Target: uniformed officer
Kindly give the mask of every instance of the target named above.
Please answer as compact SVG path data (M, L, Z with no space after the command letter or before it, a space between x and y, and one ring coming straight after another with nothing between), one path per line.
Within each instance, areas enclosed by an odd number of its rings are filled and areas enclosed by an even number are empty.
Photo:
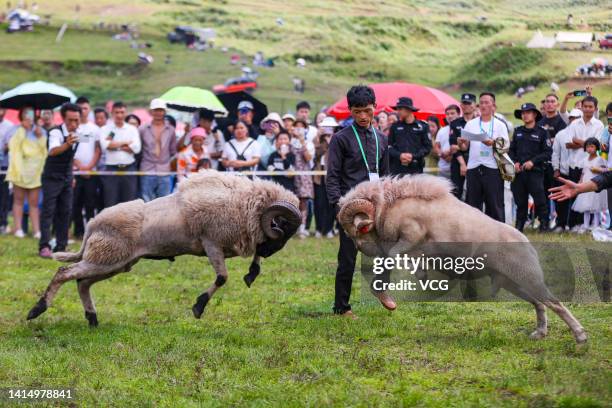
M522 232L527 219L528 205L528 199L529 195L533 196L536 213L540 221L540 232L549 231L549 214L546 195L544 187L545 163L551 160L552 149L548 131L544 128L536 124L542 116L533 103L524 103L521 108L514 111L515 118L523 120L524 125L515 129L513 138L510 145L509 156L515 162L516 176L511 186L514 199L517 206L516 228Z
M429 137L429 129L428 124L420 120L417 120L414 114L418 109L414 107L412 99L407 97L401 97L394 108L399 113L399 121L393 124L390 129L388 137L390 169L392 175L398 175L422 173L425 163L425 158L432 149L432 143Z
M463 93L461 96L461 107L463 115L450 123L450 129L449 142L453 156L451 163L451 180L455 187L453 192L457 198L462 199L464 190L465 178L467 172L468 152L459 150L457 138L461 137L461 131L467 122L475 118L476 104L476 95L469 93Z

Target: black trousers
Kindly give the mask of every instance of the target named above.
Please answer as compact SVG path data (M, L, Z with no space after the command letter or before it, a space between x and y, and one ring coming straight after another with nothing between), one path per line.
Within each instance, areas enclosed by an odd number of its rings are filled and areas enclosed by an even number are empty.
M321 184L314 184L314 210L316 230L325 235L331 231L334 223L334 211L328 200L325 181L321 179Z
M341 226L339 232L340 244L337 259L338 263L335 282L335 300L333 310L335 314L341 314L352 309L349 302L351 293L353 277L356 263L357 249L354 243L346 234Z
M540 221L541 225L548 225L549 219L548 200L544 189L545 175L541 170L533 170L529 171L524 171L517 173L512 183L511 188L515 202L517 206L516 224L516 228L522 231L527 220L528 206L528 199L530 194L534 198L535 211Z
M138 183L137 176L102 176L102 180L104 193L104 207L107 208L123 202L135 200L138 196ZM110 165L104 166L107 171L136 171L136 164L131 164L131 165L124 167Z
M569 209L568 225L571 229L575 226L583 224L583 214L575 211L571 209L572 206L575 200L575 198L568 203ZM572 181L578 183L580 180L582 172L582 169L578 168L571 168L570 166L568 178Z
M464 186L465 180L465 176L461 176L460 171L460 165L458 161L453 159L451 162L451 180L454 185L453 193L457 198L461 200L463 195Z
M84 215L86 223L95 216L95 211L98 203L97 190L97 176L91 176L87 177L79 176L75 176L75 186L73 194L73 210L74 236L81 237L84 233ZM85 214L82 213L84 209Z
M6 175L1 173L0 178L0 227L4 227L8 225L8 213L12 205L10 198L9 185L5 180ZM6 168L2 168L2 170L6 170Z
M56 244L55 251L65 251L68 240L68 234L72 212L72 202L73 198L72 189L72 177L62 179L56 178L42 178L42 191L43 197L42 206L42 210L40 218L41 236L39 243L39 249L50 248L49 242L51 239L51 227L55 228Z
M505 222L504 201L504 183L499 170L486 167L482 165L476 168L468 170L466 175L467 183L466 203L482 211L483 203L485 206L485 213L492 218L501 222Z
M556 226L564 228L569 225L569 209L570 211L569 201L556 201L555 206L557 214L556 222ZM553 186L560 186L564 184L554 179ZM569 176L566 174L560 174L561 178L569 179Z

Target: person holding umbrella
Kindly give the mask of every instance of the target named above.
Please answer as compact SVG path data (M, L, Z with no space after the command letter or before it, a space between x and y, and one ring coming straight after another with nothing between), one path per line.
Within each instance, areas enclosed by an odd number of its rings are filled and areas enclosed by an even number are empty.
M419 110L414 106L412 99L407 97L400 97L395 107L399 114L400 120L391 126L388 137L391 175L396 175L415 174L422 173L425 163L425 158L432 149L432 143L429 137L429 127L427 123L416 119L414 113Z
M542 115L533 103L524 103L514 113L515 118L523 120L524 126L516 127L508 154L514 163L516 175L510 186L517 206L516 227L522 233L527 218L529 194L533 197L537 215L540 221L540 232L549 231L549 213L544 185L544 179L546 167L546 163L550 161L552 153L552 143L547 129L536 124L542 119Z
M248 128L248 136L256 140L259 136L259 132L257 128L253 123L254 113L254 107L250 101L246 101L246 100L239 103L238 108L238 119L246 124Z
M35 113L32 107L22 107L19 112L20 123L9 142L9 164L7 172L6 181L13 183L13 189L14 201L12 210L15 236L22 239L25 235L22 228L23 206L26 198L29 206L29 214L32 224L33 233L35 238L40 238L40 223L38 207L39 195L41 187L41 177L47 154L46 144L47 138L41 126L35 124Z
M52 258L51 247L49 243L51 236L51 226L55 227L56 241L55 252L65 251L68 240L68 234L72 212L73 191L72 187L73 179L73 163L75 154L79 145L78 131L81 119L81 106L67 102L61 109L61 114L63 122L61 126L49 130L48 143L48 156L46 160L42 176L43 199L41 221L41 235L39 243L39 256L45 258Z

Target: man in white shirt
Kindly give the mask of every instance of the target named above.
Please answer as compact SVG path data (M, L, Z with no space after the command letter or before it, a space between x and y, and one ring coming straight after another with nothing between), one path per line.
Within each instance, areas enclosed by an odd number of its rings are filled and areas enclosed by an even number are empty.
M470 141L464 138L459 138L461 150L469 150L466 179L467 183L467 189L466 202L482 211L483 203L485 207L485 213L491 217L501 222L505 222L504 200L504 183L496 161L493 154L493 146L496 139L501 138L505 139L506 146L509 146L508 129L504 122L494 117L496 107L494 94L489 92L480 93L479 99L480 117L473 119L466 123L464 131L474 134L481 134L486 133L487 138L484 142Z
M559 131L556 135L553 145L553 151L551 160L555 179L553 185L556 187L564 184L556 180L559 177L569 179L570 166L576 163L576 157L579 151L575 149L570 150L567 146L572 144L572 140L568 127ZM555 203L557 215L556 226L553 232L563 232L566 227L572 228L581 224L576 224L576 218L578 214L570 210L569 201L561 201ZM569 124L582 117L582 111L578 109L573 109L569 114Z
M0 171L7 171L8 167L8 146L10 139L13 134L16 126L4 118L5 114L5 110L0 108ZM8 232L9 191L8 182L5 182L6 174L0 174L0 235Z
M77 131L79 139L79 143L74 156L74 169L77 171L90 171L95 169L97 165L101 154L101 150L99 142L99 134L100 128L88 119L91 111L90 101L85 97L82 96L76 99L76 104L81 107L81 123ZM73 210L74 236L79 239L83 236L85 223L95 216L95 210L98 205L98 196L97 191L98 183L97 176L89 175L75 175L75 185L73 193Z
M438 166L440 176L450 179L451 177L451 161L453 157L453 153L451 149L450 140L450 131L451 133L450 125L446 125L439 130L436 136L436 142L435 140L434 150L439 157ZM459 117L461 112L459 106L455 105L448 105L445 110L446 122L449 124Z
M121 102L114 102L112 109L112 122L101 129L100 134L100 144L102 151L106 153L105 171L136 171L135 155L141 151L141 141L137 128L125 122L127 107ZM137 175L107 175L102 177L104 192L104 204L106 208L120 203L137 199Z
M79 143L78 130L80 124L81 110L80 106L72 103L65 103L60 110L63 122L62 126L49 129L48 144L48 154L41 177L43 198L40 226L39 256L46 258L52 258L51 248L49 243L51 238L51 226L55 227L56 243L55 252L65 251L68 239L68 232L72 214L72 197L73 159Z

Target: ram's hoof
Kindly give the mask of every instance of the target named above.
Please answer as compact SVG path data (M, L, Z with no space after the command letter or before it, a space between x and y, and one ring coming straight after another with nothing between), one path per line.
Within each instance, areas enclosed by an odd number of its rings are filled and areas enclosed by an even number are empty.
M249 273L249 274L244 275L243 279L246 285L246 286L250 288L252 284L255 280L255 277L253 276Z
M98 325L97 315L96 313L88 312L86 310L85 315L86 319L88 320L90 328L91 327L97 327Z
M44 298L41 297L34 307L29 311L27 318L27 320L31 320L34 319L43 313L47 310L47 304Z
M197 302L193 305L192 310L193 313L195 318L199 319L203 313L206 306L210 298L208 294L206 292L197 298Z
M244 275L243 279L246 285L250 288L252 284L260 273L261 269L259 264L255 262L252 262L249 268L249 272L245 275Z
M535 340L539 340L544 338L547 334L547 332L539 330L536 330L530 334L529 338Z

